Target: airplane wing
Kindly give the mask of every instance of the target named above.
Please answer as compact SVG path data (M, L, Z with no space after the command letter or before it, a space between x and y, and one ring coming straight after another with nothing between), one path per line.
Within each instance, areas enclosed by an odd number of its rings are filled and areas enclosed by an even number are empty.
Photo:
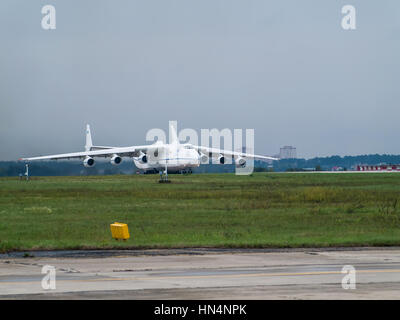
M266 156L250 154L248 153L238 152L226 150L214 148L204 147L202 146L188 145L188 147L195 149L198 151L203 153L211 157L214 156L224 155L225 156L230 156L248 158L258 159L273 160L279 160L279 158L277 158Z
M138 157L141 152L145 153L151 150L156 150L159 146L155 145L149 145L145 146L137 146L125 147L111 148L98 150L69 153L52 155L35 157L25 158L21 158L18 160L23 161L48 160L73 159L77 159L86 158L87 156L94 157L111 157L115 154L121 157Z

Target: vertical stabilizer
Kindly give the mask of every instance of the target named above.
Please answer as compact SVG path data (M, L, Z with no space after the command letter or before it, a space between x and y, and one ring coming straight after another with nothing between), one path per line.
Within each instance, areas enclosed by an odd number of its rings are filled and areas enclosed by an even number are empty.
M92 140L90 126L91 125L87 124L86 131L86 140L85 151L90 151L93 145Z
M170 121L169 124L170 127L169 134L170 141L168 142L171 144L179 144L179 142L176 129L177 122L175 121Z

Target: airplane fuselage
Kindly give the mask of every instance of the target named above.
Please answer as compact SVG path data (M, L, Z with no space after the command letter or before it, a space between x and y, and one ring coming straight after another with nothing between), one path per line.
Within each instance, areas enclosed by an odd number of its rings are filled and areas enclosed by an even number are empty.
M150 170L162 171L168 168L168 171L177 171L186 170L194 168L199 167L201 162L199 154L196 150L187 148L183 145L174 143L176 144L162 144L154 151L146 153L146 162L144 163L137 158L134 158L133 160L137 168L145 171Z

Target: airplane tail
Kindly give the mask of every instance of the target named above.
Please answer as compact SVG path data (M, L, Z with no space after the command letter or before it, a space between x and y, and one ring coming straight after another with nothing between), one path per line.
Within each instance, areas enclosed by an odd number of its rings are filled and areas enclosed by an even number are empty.
M170 121L170 144L179 144L179 142L176 129L172 123Z
M93 146L91 134L90 126L91 125L87 124L86 133L86 140L85 151L89 151L91 150Z

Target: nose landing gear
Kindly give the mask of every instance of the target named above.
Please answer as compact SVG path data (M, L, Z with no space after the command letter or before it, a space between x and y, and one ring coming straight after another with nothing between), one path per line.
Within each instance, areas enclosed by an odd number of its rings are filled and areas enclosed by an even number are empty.
M171 183L170 179L169 181L168 178L168 173L165 171L159 171L160 177L159 183Z
M166 162L165 171L159 171L160 177L159 183L169 183L172 181L168 180L168 171L167 164Z

